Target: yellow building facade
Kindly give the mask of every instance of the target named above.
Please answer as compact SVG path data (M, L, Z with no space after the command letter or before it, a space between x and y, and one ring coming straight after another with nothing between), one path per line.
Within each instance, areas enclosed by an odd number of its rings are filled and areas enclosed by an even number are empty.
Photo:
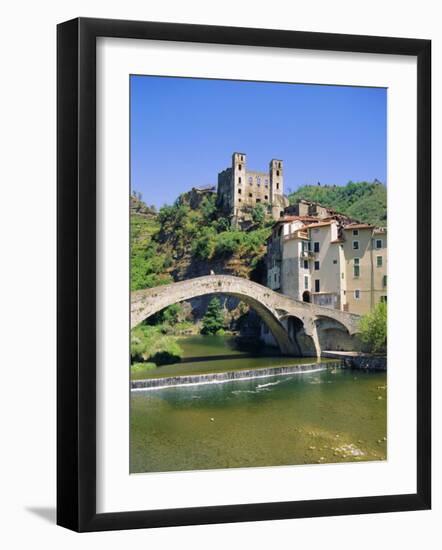
M342 244L344 253L346 272L346 291L348 311L359 314L364 314L372 310L376 304L382 301L387 301L388 267L387 242L387 230L383 228L377 228L363 224L347 226L344 230L344 240Z
M293 216L277 222L268 243L267 266L267 285L273 289L296 299L310 302L323 306L363 315L371 311L378 302L387 300L387 230L363 223L351 223L343 224L334 219L314 219L304 216Z

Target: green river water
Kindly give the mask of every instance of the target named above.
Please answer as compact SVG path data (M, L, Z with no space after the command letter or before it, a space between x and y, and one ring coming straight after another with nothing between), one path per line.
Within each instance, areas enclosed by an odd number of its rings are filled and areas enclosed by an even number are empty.
M326 361L322 371L220 383L131 391L131 433L130 466L132 473L242 467L250 467L376 460L385 460L387 452L386 429L386 373L327 368ZM179 340L187 362L161 367L153 371L136 371L135 378L172 376L305 363L312 360L272 356L254 357L234 349L229 338L195 336Z

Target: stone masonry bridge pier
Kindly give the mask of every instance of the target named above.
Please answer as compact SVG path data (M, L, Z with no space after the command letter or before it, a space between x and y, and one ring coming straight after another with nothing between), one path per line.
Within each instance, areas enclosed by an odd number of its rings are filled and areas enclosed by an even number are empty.
M227 275L210 275L152 288L131 292L131 326L134 327L150 316L170 305L204 295L215 294L222 294L238 298L254 309L264 322L284 355L307 356L320 356L323 349L353 350L360 346L356 336L360 317L357 315L296 300L285 295L275 292L264 286L246 279Z

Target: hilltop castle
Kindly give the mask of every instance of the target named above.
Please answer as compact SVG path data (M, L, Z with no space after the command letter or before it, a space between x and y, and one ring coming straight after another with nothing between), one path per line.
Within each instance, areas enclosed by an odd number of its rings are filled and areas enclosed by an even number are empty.
M288 199L284 196L283 161L276 159L270 160L268 172L260 172L247 169L246 154L235 152L232 156L232 165L218 174L217 201L218 206L225 214L231 218L233 223L251 221L253 208L260 203L264 206L269 216L276 220L283 216L284 210L288 205Z

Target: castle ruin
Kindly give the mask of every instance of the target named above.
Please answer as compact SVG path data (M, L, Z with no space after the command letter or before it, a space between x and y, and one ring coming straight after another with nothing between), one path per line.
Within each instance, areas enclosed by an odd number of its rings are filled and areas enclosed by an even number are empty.
M264 207L267 214L277 221L284 214L284 210L289 204L288 199L283 195L284 188L283 161L276 159L270 160L268 172L260 172L248 169L246 154L235 152L232 156L232 165L218 174L217 203L220 210L231 219L232 224L241 224L251 220L253 209L260 204Z

